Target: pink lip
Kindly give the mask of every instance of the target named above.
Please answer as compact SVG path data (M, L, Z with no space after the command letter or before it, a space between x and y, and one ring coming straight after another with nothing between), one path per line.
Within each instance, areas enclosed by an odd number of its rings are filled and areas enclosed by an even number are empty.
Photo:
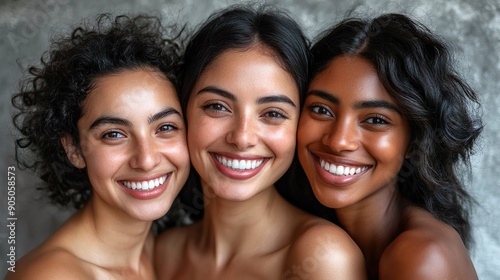
M125 186L121 183L118 184L125 190L126 194L127 193L133 197L140 200L147 200L156 198L162 195L165 191L170 180L172 174L168 174L166 181L162 184L155 188L151 190L146 191L142 190L136 190L130 189ZM139 181L147 181L145 180L136 180ZM154 177L157 178L158 176Z
M321 179L327 183L334 186L342 187L347 186L354 183L360 179L367 171L371 169L371 167L366 169L366 170L354 175L336 175L332 174L321 167L319 157L313 155L315 166Z
M261 165L254 169L242 170L235 170L227 167L223 165L218 161L216 159L214 153L209 153L217 169L224 175L232 179L239 180L245 180L253 177L260 172L263 167L267 163L268 159L264 159ZM228 158L239 159L255 159L250 157L243 157L235 155L231 155L227 154L218 154L224 156Z

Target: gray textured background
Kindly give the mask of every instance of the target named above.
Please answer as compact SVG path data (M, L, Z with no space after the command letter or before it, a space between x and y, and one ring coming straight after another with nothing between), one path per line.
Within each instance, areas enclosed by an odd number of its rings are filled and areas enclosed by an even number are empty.
M500 192L498 176L500 172L500 150L496 145L500 138L500 98L498 94L500 87L500 2L496 0L477 0L473 2L466 0L414 0L388 1L368 0L362 1L334 0L280 1L267 1L277 4L289 10L301 24L309 37L314 37L319 31L337 21L354 5L359 5L357 11L372 13L383 12L406 12L412 14L453 44L460 72L480 94L483 104L485 128L479 150L473 158L473 177L469 189L478 202L473 218L476 245L471 253L474 264L481 279L500 279ZM72 24L87 16L92 16L100 12L126 13L131 12L149 12L175 22L196 24L207 17L210 12L238 1L150 0L135 1L131 0L115 1L89 0L85 1L67 0L0 0L0 134L1 140L0 153L0 271L2 276L7 267L7 189L7 167L15 165L13 139L15 132L11 126L10 117L12 112L10 98L22 73L17 63L17 58L23 65L37 61L47 47L49 34L68 29L68 23ZM16 257L20 257L42 241L72 213L48 205L36 190L38 179L18 169L16 173Z

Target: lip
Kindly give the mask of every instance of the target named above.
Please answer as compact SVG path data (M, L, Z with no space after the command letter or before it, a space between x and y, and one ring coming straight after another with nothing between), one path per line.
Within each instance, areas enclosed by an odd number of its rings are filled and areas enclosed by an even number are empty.
M135 198L141 200L147 200L156 198L162 195L166 190L170 180L172 176L172 172L164 174L147 177L135 178L132 180L122 180L118 181L119 185L124 189L126 193ZM134 190L124 185L124 181L129 182L137 182L154 180L162 177L167 176L164 182L158 186L150 190L140 190L138 189Z
M371 165L361 165L345 159L330 160L325 157L321 157L315 154L311 153L314 160L314 164L320 178L325 182L331 185L341 187L347 186L352 184L356 182L361 179L364 174L368 172L372 167ZM362 169L359 173L351 175L339 175L333 174L325 170L321 165L320 160L322 159L330 163L334 163L336 165L355 167L362 168Z
M209 153L218 171L224 175L232 179L239 180L245 180L253 177L259 173L265 165L270 158L259 157L253 156L245 156L233 154L223 153ZM261 164L253 169L238 169L238 170L227 167L218 161L216 157L223 157L232 159L243 160L262 160Z

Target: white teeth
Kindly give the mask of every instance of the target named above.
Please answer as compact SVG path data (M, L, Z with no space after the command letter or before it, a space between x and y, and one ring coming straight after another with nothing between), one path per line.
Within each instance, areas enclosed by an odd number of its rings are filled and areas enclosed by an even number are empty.
M332 163L329 167L328 171L333 174L335 174L336 170L336 166L333 164Z
M261 165L263 163L263 159L257 160L243 160L231 159L218 155L215 156L216 160L226 167L236 170L245 170L254 169Z
M121 181L123 185L130 189L134 190L138 190L145 191L151 190L163 184L166 180L168 175L164 175L163 177L157 178L153 180L137 182L125 181Z
M340 176L347 176L357 174L367 169L367 167L356 167L358 168L339 165L338 166L331 163L327 162L324 160L320 160L320 166L325 170L332 174Z
M344 166L338 166L336 171L335 174L338 175L343 175L344 171Z

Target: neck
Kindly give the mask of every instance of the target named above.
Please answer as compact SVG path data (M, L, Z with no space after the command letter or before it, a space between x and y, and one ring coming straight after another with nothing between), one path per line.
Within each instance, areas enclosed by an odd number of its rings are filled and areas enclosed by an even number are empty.
M343 227L358 245L365 256L367 266L369 270L378 268L378 264L381 256L385 249L393 240L400 230L402 222L403 201L399 194L396 186L384 188L362 201L348 207L336 210L338 218Z
M145 245L152 245L152 236L150 232L152 221L143 221L135 219L124 213L110 206L94 196L84 208L80 217L82 224L86 225L85 230L89 239L86 243L91 254L94 262L98 263L104 267L128 267L134 270L139 268L141 257L144 255Z
M251 254L259 254L267 250L273 250L272 246L280 247L283 240L279 240L280 234L275 230L269 230L272 228L286 228L280 226L280 223L287 223L286 217L290 214L292 206L287 203L278 193L275 188L272 186L246 201L230 201L213 195L209 197L205 196L205 210L204 217L201 223L199 245L213 255L218 265L222 265L240 252L245 252L246 255Z

